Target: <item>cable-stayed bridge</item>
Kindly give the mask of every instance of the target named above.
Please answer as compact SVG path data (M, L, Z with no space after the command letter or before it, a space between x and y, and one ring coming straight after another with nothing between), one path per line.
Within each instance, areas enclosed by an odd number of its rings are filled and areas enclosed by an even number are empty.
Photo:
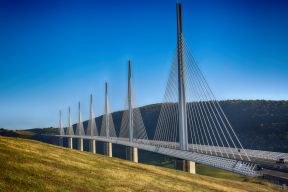
M138 162L138 149L146 150L173 157L183 159L183 169L191 173L195 173L195 162L250 176L258 176L259 172L256 170L257 160L275 160L281 158L288 158L288 154L249 150L244 149L237 135L234 131L232 126L210 88L205 78L199 68L184 38L182 30L182 15L181 4L176 4L177 16L177 46L171 67L162 105L153 137L148 137L147 131L142 117L140 109L136 107L135 97L133 92L131 68L131 60L128 61L128 81L127 85L128 89L124 112L122 116L120 132L116 133L113 119L110 110L110 105L107 81L105 88L105 108L102 120L100 131L98 132L93 109L93 105L92 94L90 97L90 113L87 128L84 128L80 110L80 102L78 107L79 113L76 130L73 129L69 107L68 127L64 130L61 111L60 114L60 133L56 136L62 138L68 138L68 144L71 149L73 145L73 139L77 139L79 150L83 150L83 139L90 140L90 151L96 154L96 141L105 142L105 150L107 155L112 157L112 144L119 144L129 147L131 158L134 162Z

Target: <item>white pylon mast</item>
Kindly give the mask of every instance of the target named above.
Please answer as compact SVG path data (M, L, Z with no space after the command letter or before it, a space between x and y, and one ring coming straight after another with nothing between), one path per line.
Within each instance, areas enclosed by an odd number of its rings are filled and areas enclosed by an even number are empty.
M78 122L80 126L81 121L81 117L80 104L80 100L78 103Z
M93 117L94 119L93 112L93 102L92 93L90 96L90 135L93 136L94 136L93 130L94 132L93 127Z
M185 71L183 43L182 22L182 11L181 4L177 2L176 6L177 14L177 41L178 71L178 86L179 102L178 106L179 114L179 137L180 149L183 150L188 150L188 140L187 119L186 101L185 88Z
M108 117L109 113L109 105L108 90L108 84L106 81L105 86L105 116L106 120L105 118L106 130L106 138L109 138L109 115Z
M70 107L69 105L68 112L68 127L67 128L66 135L74 135L74 130L73 129L71 117L71 112Z
M132 97L132 93L131 76L131 62L132 61L128 60L128 106L129 118L128 116L129 120L129 141L132 142L133 142L133 114Z
M64 132L62 118L62 113L60 109L59 114L59 129L60 135L64 135Z

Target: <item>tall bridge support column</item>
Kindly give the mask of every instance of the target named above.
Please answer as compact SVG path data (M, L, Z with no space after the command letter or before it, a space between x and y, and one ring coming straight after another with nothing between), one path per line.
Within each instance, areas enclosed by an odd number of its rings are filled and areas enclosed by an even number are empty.
M134 147L126 147L126 159L129 160L134 161L132 162L138 163L138 148Z
M196 174L196 166L195 162L186 160L183 160L183 171L193 174Z
M59 113L60 117L59 124L59 134L61 135L65 135L65 133L63 128L62 117L62 113L60 109ZM63 137L59 137L59 146L63 147Z
M132 161L136 163L138 163L138 148L134 147L131 147L131 151L132 155L131 153L132 159Z
M78 149L81 151L83 151L83 140L84 139L80 138L78 140Z
M68 139L68 148L73 149L73 140L70 136Z
M94 139L92 140L90 140L90 147L89 145L90 149L90 152L94 153L95 155L96 151L96 140Z
M187 112L186 93L185 70L184 49L183 42L182 21L182 11L181 4L177 2L176 6L177 16L177 51L178 73L178 96L179 102L178 100L179 122L179 139L180 149L184 151L188 151L188 139L187 118ZM183 170L188 172L191 173L195 174L196 171L195 166L195 162L184 160L183 161Z
M176 7L177 9L177 41L178 71L178 98L179 124L179 139L180 149L186 151L188 150L188 138L187 119L186 98L186 93L185 72L184 55L183 44L182 23L182 12L181 4L177 3Z
M105 152L108 157L112 157L113 156L112 153L112 143L111 142L107 142L106 144L105 142Z

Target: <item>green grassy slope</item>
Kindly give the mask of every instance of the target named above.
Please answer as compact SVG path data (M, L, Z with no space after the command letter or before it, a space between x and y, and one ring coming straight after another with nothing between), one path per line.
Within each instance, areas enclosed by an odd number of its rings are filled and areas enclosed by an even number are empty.
M198 175L193 175L179 171L147 165L137 164L127 161L114 158L110 158L100 155L77 151L59 147L35 141L18 138L0 137L0 191L79 191L83 192L88 191L236 191L276 191L278 189L267 183L259 182L256 180L239 181L239 179L222 179ZM233 177L234 173L227 177Z

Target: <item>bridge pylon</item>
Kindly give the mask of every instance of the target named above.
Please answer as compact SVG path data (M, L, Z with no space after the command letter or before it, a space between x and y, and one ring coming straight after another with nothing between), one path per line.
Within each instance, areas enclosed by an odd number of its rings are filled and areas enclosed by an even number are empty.
M132 97L132 93L130 92L132 92L131 88L132 90L131 83L131 62L129 58L128 63L128 113L129 113L128 117L129 135L129 141L132 142L133 142L133 114Z
M108 84L106 81L105 86L105 115L103 116L105 123L105 128L106 138L109 139L111 137L110 132L110 114L111 116L109 109L109 105L108 88ZM111 142L107 142L106 144L105 142L105 148L104 150L107 156L112 157L112 144ZM112 120L112 117L111 118Z
M106 138L109 138L109 120L108 116L109 110L109 105L108 90L108 84L106 81L105 86L105 117L106 115L105 121L106 131L105 129L106 133Z
M97 129L96 122L94 117L93 108L93 97L91 93L90 96L90 110L88 126L86 135L90 135L92 137L99 134L97 134ZM91 139L89 142L89 148L90 152L95 153L96 153L96 141L95 139Z
M186 151L188 151L188 137L187 118L187 114L186 91L185 72L184 47L183 41L182 20L182 7L180 3L176 3L177 21L177 53L178 75L178 102L179 124L179 139L180 149ZM184 160L183 161L183 170L190 173L194 174L196 173L195 162Z
M179 123L179 137L180 149L183 150L187 151L188 149L188 139L187 120L186 97L185 88L186 90L185 81L185 73L184 52L183 42L182 21L182 11L181 4L177 2L176 6L177 14L177 51L178 71L178 97Z
M77 131L77 135L84 135L84 130L82 122L81 114L80 101L78 103L78 120ZM83 138L79 138L78 141L78 149L81 151L83 151Z
M131 61L129 58L128 63L128 119L129 137L129 141L132 142L133 142L134 134L134 132L133 127L134 125L133 118L134 120L133 113L132 94L132 90L131 75L132 77L131 68ZM134 147L128 147L130 158L133 162L138 163L138 148Z
M61 135L65 135L63 126L62 117L62 112L60 109L59 114L59 134ZM59 137L59 145L63 147L63 137Z
M69 105L68 112L68 126L66 131L66 135L74 135L74 131L73 129L71 117L71 112L70 107ZM73 141L72 137L68 137L68 148L73 149Z

